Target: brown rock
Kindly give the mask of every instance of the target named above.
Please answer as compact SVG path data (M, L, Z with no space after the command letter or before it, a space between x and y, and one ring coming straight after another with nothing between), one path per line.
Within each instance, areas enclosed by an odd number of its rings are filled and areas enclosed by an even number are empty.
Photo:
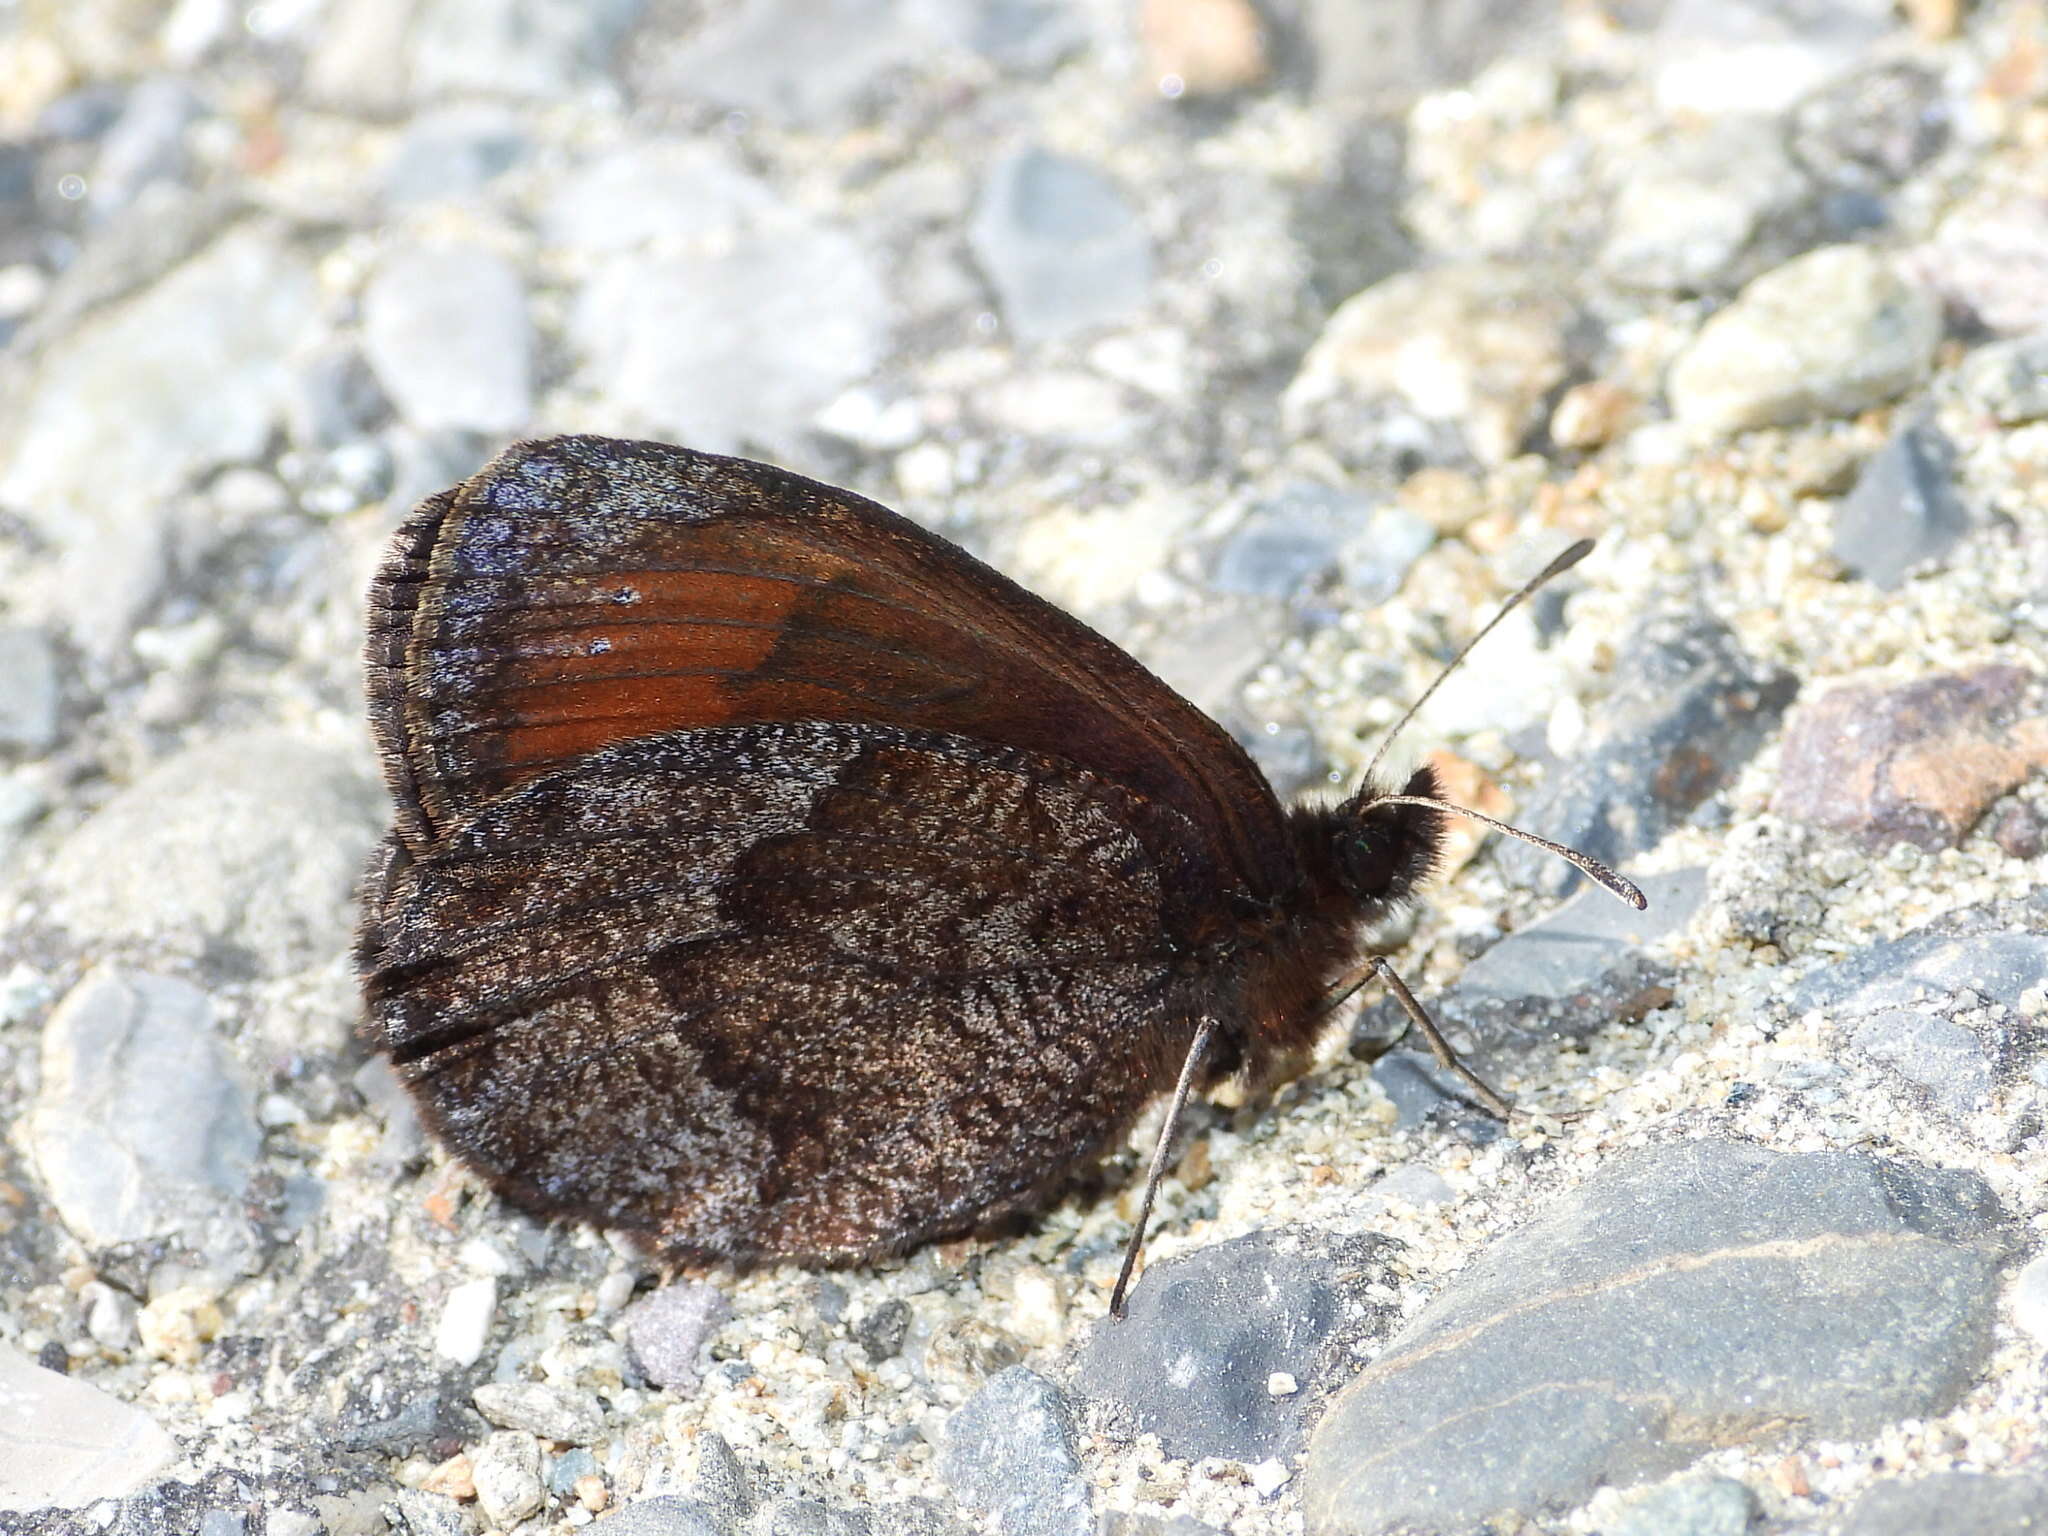
M1149 72L1162 86L1169 80L1179 82L1172 93L1198 97L1221 95L1263 84L1269 69L1263 26L1255 9L1245 0L1144 0L1140 23Z
M1847 684L1799 709L1788 731L1773 809L1789 818L1847 833L1873 849L1903 840L1929 851L1957 845L1989 806L2032 774L2048 768L2048 680L2014 666L1993 666L1966 673L1931 676L1900 685Z

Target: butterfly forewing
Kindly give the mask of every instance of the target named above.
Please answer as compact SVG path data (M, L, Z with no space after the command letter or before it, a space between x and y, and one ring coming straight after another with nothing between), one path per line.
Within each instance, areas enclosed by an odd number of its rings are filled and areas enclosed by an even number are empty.
M1065 759L1176 811L1237 887L1260 901L1283 896L1298 879L1280 808L1258 770L1224 731L1099 635L912 523L867 500L772 468L657 444L568 437L516 447L454 493L428 501L400 532L373 591L368 657L372 715L401 807L397 830L411 845L457 827L503 792L616 742L669 730L810 720L921 729Z

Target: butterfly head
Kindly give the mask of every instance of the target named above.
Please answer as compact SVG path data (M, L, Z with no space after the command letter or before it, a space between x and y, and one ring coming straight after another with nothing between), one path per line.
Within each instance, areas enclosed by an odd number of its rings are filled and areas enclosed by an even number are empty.
M1369 783L1337 808L1334 851L1338 877L1346 891L1362 904L1383 906L1405 899L1434 872L1441 859L1447 821L1445 808L1415 802L1440 800L1442 788L1434 768L1424 764L1396 794Z

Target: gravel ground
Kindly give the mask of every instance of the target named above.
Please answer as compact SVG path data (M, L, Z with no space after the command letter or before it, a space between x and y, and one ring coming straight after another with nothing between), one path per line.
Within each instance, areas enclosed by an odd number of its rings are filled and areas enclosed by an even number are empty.
M813 1533L1980 1532L2032 1529L2048 1508L2048 1119L2048 8L2040 0L1576 1L1126 0L13 0L0 19L0 1108L0 1531L302 1536L403 1532ZM772 459L899 507L1099 626L1238 733L1285 794L1339 786L1500 598L1574 536L1597 552L1489 639L1408 730L1469 803L1622 864L1656 899L1639 921L1550 859L1472 836L1425 908L1381 936L1410 982L1524 1112L1503 1128L1447 1096L1375 1002L1269 1102L1197 1106L1127 1323L1102 1325L1149 1135L1030 1227L851 1272L665 1272L603 1234L510 1211L429 1145L388 1071L353 1045L352 887L385 814L360 707L360 595L397 519L517 437L567 430L646 435Z

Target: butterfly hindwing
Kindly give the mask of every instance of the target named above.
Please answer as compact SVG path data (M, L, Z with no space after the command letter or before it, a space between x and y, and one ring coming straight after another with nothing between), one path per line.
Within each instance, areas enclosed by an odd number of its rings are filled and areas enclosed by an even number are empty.
M436 847L395 850L370 901L362 948L371 1043L390 1055L451 1147L521 1203L646 1233L680 1256L857 1258L900 1248L1026 1201L1121 1132L1171 1075L1194 1027L1182 981L1195 916L1183 894L1219 877L1179 813L1057 759L932 731L806 722L683 730L619 744L505 791Z

